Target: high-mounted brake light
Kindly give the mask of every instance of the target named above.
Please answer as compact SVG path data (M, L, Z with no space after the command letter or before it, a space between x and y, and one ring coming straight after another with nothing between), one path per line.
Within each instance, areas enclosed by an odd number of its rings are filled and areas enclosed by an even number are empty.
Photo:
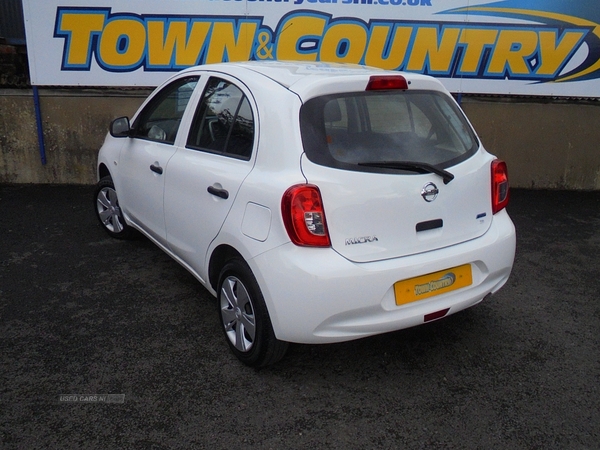
M329 247L331 244L325 218L325 214L319 189L313 185L303 184L290 187L283 195L281 204L283 220L287 231L290 238L294 244L301 246Z
M492 212L495 214L503 209L508 205L509 199L509 186L507 166L505 162L497 159L492 161L491 168L492 196Z
M367 91L378 90L408 90L408 82L403 76L399 75L374 75L371 76L366 88Z

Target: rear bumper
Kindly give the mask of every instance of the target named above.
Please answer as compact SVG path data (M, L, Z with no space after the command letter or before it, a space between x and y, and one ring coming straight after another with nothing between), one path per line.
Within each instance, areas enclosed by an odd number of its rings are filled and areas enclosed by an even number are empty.
M301 248L290 243L260 255L249 262L263 292L276 336L281 340L300 343L328 343L345 341L424 324L426 315L447 309L449 315L474 305L490 294L501 288L508 279L514 261L516 238L514 226L505 210L496 215L488 232L479 238L446 248L412 256L369 263L352 263L331 249ZM470 286L401 306L396 306L393 284L398 281L458 266L470 263L474 282Z

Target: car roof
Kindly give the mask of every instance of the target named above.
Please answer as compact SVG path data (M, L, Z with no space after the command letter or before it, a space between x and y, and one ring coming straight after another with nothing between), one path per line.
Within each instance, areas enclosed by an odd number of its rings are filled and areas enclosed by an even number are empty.
M307 78L314 80L323 78L330 79L334 77L357 76L369 76L374 73L381 72L381 70L370 67L358 65L322 62L278 61L248 61L234 64L243 67L261 74L272 79L285 87L289 88L298 82Z
M247 76L257 75L266 77L297 94L305 100L314 96L329 93L364 90L371 76L376 75L401 75L407 80L413 89L426 89L447 92L441 83L432 77L413 73L400 72L381 69L362 65L321 62L287 61L271 60L269 61L251 61L220 63L194 67L188 70L208 70L240 75L245 72Z

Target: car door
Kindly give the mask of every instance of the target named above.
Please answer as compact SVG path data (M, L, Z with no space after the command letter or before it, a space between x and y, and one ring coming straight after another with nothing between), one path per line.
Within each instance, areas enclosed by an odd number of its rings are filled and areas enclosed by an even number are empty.
M166 236L163 205L164 185L168 162L176 151L175 142L180 123L198 80L199 76L187 76L178 79L167 85L153 96L138 115L133 123L130 137L122 148L119 161L120 179L119 193L121 206L128 219L160 243L166 243Z
M165 217L168 243L171 250L200 276L203 271L207 249L218 233L232 206L240 186L252 168L256 136L254 115L250 92L239 82L223 75L208 78L193 118L185 147L180 147L170 160L165 189Z

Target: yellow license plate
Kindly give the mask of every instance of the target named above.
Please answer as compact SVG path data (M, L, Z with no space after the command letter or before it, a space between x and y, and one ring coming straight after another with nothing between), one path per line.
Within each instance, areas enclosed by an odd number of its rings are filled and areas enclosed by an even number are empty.
M465 287L472 284L472 269L470 264L464 265L425 275L409 279L396 282L394 285L396 304L401 305L438 295Z

